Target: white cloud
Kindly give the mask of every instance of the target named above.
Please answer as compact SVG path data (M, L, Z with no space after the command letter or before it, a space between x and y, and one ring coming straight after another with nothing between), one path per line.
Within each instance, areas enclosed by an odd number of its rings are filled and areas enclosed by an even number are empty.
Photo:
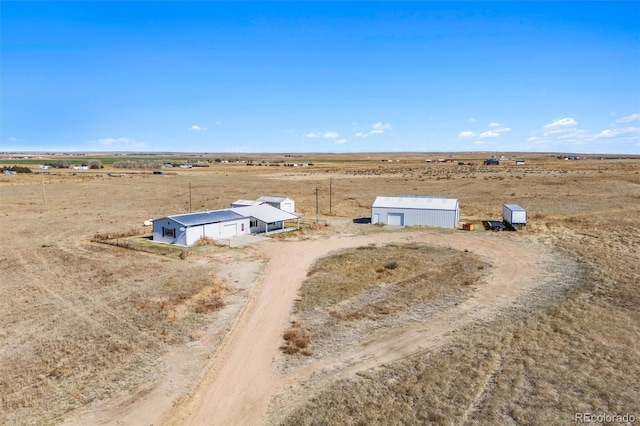
M472 123L475 123L476 121L476 119L472 117L473 118L469 118L468 121Z
M357 125L358 123L355 121L354 121L350 124L353 126Z
M99 146L105 148L121 149L134 148L139 149L148 147L148 144L140 142L138 142L134 139L120 137L122 138L104 138L92 141L90 141L90 144Z
M633 127L627 127L629 128L613 129L606 129L602 131L595 136L597 138L612 138L640 132L640 129Z
M392 129L392 125L390 123L386 123L378 122L371 126L371 129L376 130L388 130Z
M304 137L311 138L322 138L335 139L339 137L339 135L337 132L329 131L325 131L323 132L313 132L309 133Z
M583 152L633 152L633 147L640 139L640 127L620 127L615 124L621 122L629 122L640 118L640 114L632 114L626 117L622 117L608 128L602 130L598 133L587 129L581 129L573 118L564 118L550 123L542 127L538 132L527 139L528 142L539 147L546 145L545 149L564 150L579 150Z
M492 131L486 131L484 132L483 132L477 137L481 139L488 138L499 137L500 135L500 133Z
M616 123L626 123L638 120L640 120L640 113L634 113L628 116L622 117L617 120L616 119Z
M457 136L460 137L465 138L469 138L477 136L477 134L471 131L463 131Z
M206 130L206 128L198 125L193 125L187 130L190 131L199 131Z
M511 131L511 128L505 127L501 127L497 128L494 128L493 131L499 133L505 133Z
M369 135L368 134L361 132L357 132L354 136L357 138L365 138Z
M377 122L370 126L371 130L367 134L372 135L382 134L387 130L393 129L392 128L392 124L388 123ZM363 136L356 136L359 137L365 137Z
M347 141L347 139L343 138L341 139L340 139L336 141L335 140L335 144L345 144Z
M216 125L220 125L223 123L220 121L216 121L215 123Z
M566 127L571 126L575 126L578 124L577 121L572 118L568 117L567 117L555 121L544 126L543 128L546 129L552 129Z
M500 124L495 122L490 122L488 125L488 127L496 127L500 126Z
M483 141L476 141L475 140L474 145L485 145L485 142Z

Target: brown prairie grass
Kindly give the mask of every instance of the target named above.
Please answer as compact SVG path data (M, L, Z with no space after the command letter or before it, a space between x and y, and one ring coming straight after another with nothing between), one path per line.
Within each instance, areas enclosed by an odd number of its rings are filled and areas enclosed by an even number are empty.
M639 296L638 285L640 180L638 159L561 161L543 154L525 154L527 166L482 167L483 154L451 154L457 160L475 165L425 164L424 157L438 158L440 154L378 154L329 156L332 161L310 158L316 165L302 169L219 164L206 169L182 172L161 181L150 175L131 174L118 178L96 173L83 180L63 172L46 177L46 206L43 202L41 176L0 177L2 243L0 258L0 424L52 424L62 422L69 411L147 386L161 376L164 367L157 359L170 349L197 337L212 316L195 312L197 304L188 305L182 316L171 314L173 303L183 303L210 285L216 265L199 264L198 255L179 261L180 248L134 240L152 254L86 243L97 233L114 235L123 230L140 228L145 219L188 212L189 196L185 188L192 183L193 201L204 210L224 208L235 199L281 194L296 199L296 208L308 222L315 219L315 194L309 188L320 186L320 220L329 212L328 178L333 177L332 215L326 232L356 234L387 231L385 227L351 224L353 218L368 217L374 196L403 194L440 195L459 198L462 220L500 220L502 202L518 203L527 209L530 223L509 238L532 239L565 251L582 269L575 290L522 312L468 329L449 347L420 360L420 364L386 366L379 375L357 376L361 394L341 381L330 391L319 393L291 419L307 419L306 424L364 423L362 413L385 424L463 423L454 404L468 404L468 423L566 423L568 411L584 409L640 413ZM365 287L335 313L363 312L362 320L379 324L399 311L392 305L388 313L353 309L351 302L383 309L388 305L375 299L390 294L389 286ZM404 269L404 260L393 257L399 268L382 273L379 282L393 279ZM359 320L343 320L324 311L318 323L327 319L352 326ZM302 238L315 238L324 231L300 230ZM193 247L190 253L213 252L223 248ZM314 356L321 351L317 335L312 336ZM318 327L315 322L305 322L304 329ZM379 162L393 156L394 163ZM566 261L567 277L573 272ZM273 159L282 155L264 154Z
M4 323L15 335L2 334L3 344L0 378L2 424L26 424L37 418L37 423L50 423L75 407L108 397L114 392L122 392L155 377L158 357L171 345L183 343L204 327L208 313L220 307L224 296L224 285L211 281L210 272L197 264L162 258L145 258L145 262L127 252L125 256L114 256L113 249L88 246L88 252L66 250L55 247L40 248L37 253L24 256L23 262L36 262L51 276L46 280L37 269L32 270L32 278L11 290L15 305L11 314L4 314ZM3 272L10 283L17 283L16 274L23 271L5 266ZM100 251L101 257L94 257L92 251ZM48 321L40 322L39 317L46 317Z
M466 327L451 343L432 353L426 353L339 381L310 397L309 402L298 407L281 424L571 424L577 412L633 414L640 412L640 342L637 338L640 331L640 298L638 290L640 239L633 216L626 211L611 215L587 215L557 224L551 236L546 232L535 235L542 239L551 238L558 250L551 281L521 301L522 306L507 311L490 321ZM590 236L581 235L587 229Z
M301 288L299 300L294 309L293 316L305 325L297 324L292 330L314 340L314 351L321 354L338 350L335 342L352 333L356 333L363 339L371 330L370 323L385 324L389 327L398 327L406 321L402 314L410 310L416 315L427 315L439 305L448 306L459 302L471 294L470 283L481 285L482 277L488 265L471 253L430 245L409 243L378 246L367 246L344 250L325 258L320 259L314 264ZM297 350L289 350L290 345L285 345L285 354L296 354Z
M295 313L299 314L319 308L328 309L335 316L351 315L349 311L365 311L371 308L391 312L415 302L423 302L466 291L463 287L471 282L477 282L480 276L479 271L487 266L472 254L436 246L417 244L393 244L380 247L365 246L355 249L350 249L319 260L308 272L308 277L301 287L302 300L296 306ZM382 300L375 299L367 300L366 296L367 292L374 293L382 288L390 294Z

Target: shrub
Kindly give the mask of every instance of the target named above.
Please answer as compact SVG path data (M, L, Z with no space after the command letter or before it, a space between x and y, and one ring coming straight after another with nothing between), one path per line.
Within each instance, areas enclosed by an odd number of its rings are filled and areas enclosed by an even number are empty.
M14 171L17 173L32 173L32 171L30 168L22 166L17 166L13 165L15 166L6 166L2 167L1 171L3 172L7 170L10 171Z
M385 269L392 270L397 269L398 265L399 266L397 262L393 261L385 264L384 267Z
M200 238L194 243L194 245L199 246L209 245L213 245L217 244L217 241L212 238L204 236Z

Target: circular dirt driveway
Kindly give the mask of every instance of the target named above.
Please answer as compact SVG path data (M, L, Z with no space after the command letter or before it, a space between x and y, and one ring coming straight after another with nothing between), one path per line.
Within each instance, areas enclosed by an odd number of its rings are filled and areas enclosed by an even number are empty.
M205 379L189 399L183 401L162 419L162 423L176 425L257 425L266 423L268 406L272 397L282 392L288 385L297 384L327 368L331 368L330 379L347 376L362 370L403 358L443 343L446 333L477 319L490 317L499 310L513 303L517 296L543 282L537 266L549 256L540 247L520 242L515 239L487 233L433 233L424 231L416 232L383 233L372 235L351 237L337 236L316 240L289 242L270 240L255 246L268 256L268 262L261 279L235 327L230 332ZM389 242L424 242L472 252L490 261L493 266L485 284L477 288L472 298L418 325L378 333L361 345L356 345L338 358L320 360L286 375L277 372L273 364L281 356L278 349L282 342L282 333L287 328L290 310L308 270L315 260L334 250ZM158 411L134 414L127 420L158 418Z

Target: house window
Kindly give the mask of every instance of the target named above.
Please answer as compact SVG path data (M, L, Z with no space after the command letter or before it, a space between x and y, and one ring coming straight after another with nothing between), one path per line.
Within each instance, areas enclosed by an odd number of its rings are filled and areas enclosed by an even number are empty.
M167 228L163 227L163 237L168 237L175 238L175 229L171 228Z
M255 219L251 219L250 222L250 227L253 228L257 227L258 225L257 220Z

